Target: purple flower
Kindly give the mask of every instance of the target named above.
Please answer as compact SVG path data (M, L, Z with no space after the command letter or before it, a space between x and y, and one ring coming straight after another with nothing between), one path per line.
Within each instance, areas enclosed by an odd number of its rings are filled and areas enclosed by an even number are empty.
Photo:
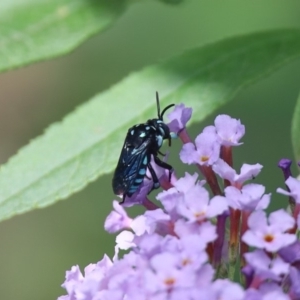
M178 219L178 214L176 208L179 203L184 196L186 192L187 192L191 189L192 189L196 186L202 186L205 182L204 180L200 181L197 181L198 174L190 175L190 174L186 172L184 177L181 178L176 181L171 179L172 185L173 183L174 187L169 189L170 190L163 191L157 195L157 199L163 204L164 208L169 214L174 221Z
M238 300L242 300L244 299L244 295L245 293L242 287L238 284L225 279L217 279L212 285L213 289L216 294L216 299L223 299Z
M162 209L155 209L157 210L147 211L141 216L139 216L133 220L131 227L138 236L143 234L146 232L150 234L157 232L163 235L170 233L170 226L169 224L171 219L169 215L165 213Z
M266 282L268 283L263 283L259 288L259 290L254 289L252 288L247 290L246 293L244 300L290 300L291 298L283 292L281 288L276 284L272 282Z
M243 164L240 171L240 174L237 174L235 170L227 164L224 160L220 159L218 159L218 161L213 165L213 169L215 173L216 173L223 179L230 181L231 185L233 185L237 184L241 185L246 181L252 179L257 176L260 172L263 166L259 164L251 165L247 164Z
M207 244L210 242L214 241L217 237L216 231L216 227L209 222L210 221L204 222L200 223L202 224L196 223L188 223L182 219L179 219L175 224L174 228L174 232L181 238L188 235L192 235L197 234L202 241Z
M117 202L119 201L113 201L113 206L114 210L108 215L105 221L104 227L106 231L110 232L108 233L113 233L118 231L122 229L130 228L130 227L132 220L127 214L123 207Z
M283 292L280 286L273 282L264 282L259 288L259 290L263 296L262 299L263 300L275 300L273 299L280 300L290 300L290 297Z
M269 219L269 223L268 225L266 214L264 211L256 211L251 214L248 221L249 230L245 232L242 238L243 241L250 246L253 246L261 249L265 249L270 252L274 252L295 242L296 236L293 234L283 233L293 227L295 222L293 218L287 213L283 209L270 213Z
M218 140L221 145L226 146L237 146L243 144L238 142L243 136L245 133L245 126L241 124L240 120L234 119L227 115L220 115L216 117L215 122L215 126L209 126L204 129L203 132L213 133L216 134Z
M176 208L181 198L184 197L184 194L180 192L178 192L176 188L170 188L169 190L165 191L162 192L157 195L157 199L162 203L165 210L170 216L173 221L177 220L179 216L178 215Z
M124 230L116 236L116 243L115 250L116 254L114 258L114 261L116 257L117 257L119 249L126 250L130 249L131 248L136 247L136 245L134 242L134 234L130 231Z
M229 205L231 207L234 209L253 211L254 210L259 210L266 209L270 202L271 194L264 194L265 188L263 185L255 184L246 184L241 190L233 186L230 186L225 189L225 195Z
M170 112L167 116L170 121L168 124L167 124L170 129L171 132L177 133L184 128L191 117L192 112L192 108L185 107L185 105L181 103L181 104L175 106L172 112Z
M198 270L197 275L197 279L196 286L201 287L205 288L203 289L208 289L213 281L215 275L215 271L211 265L209 264L205 264Z
M215 135L211 133L207 132L207 133L204 132L196 137L195 144L191 143L184 144L180 153L180 158L184 163L191 164L207 165L211 165L216 162L219 157L220 151L220 144L217 140Z
M95 297L99 290L105 287L105 281L104 279L112 267L113 265L110 259L105 255L102 260L95 264L91 264L86 267L84 277L77 266L72 267L71 271L66 271L66 280L62 286L67 290L69 296L64 296L57 299L71 300L88 299L86 300L98 299Z
M291 264L300 261L300 242L298 239L296 242L288 246L281 249L280 248L279 254L285 261Z
M272 260L270 258L263 250L255 250L257 251L247 253L244 255L247 262L253 269L256 275L262 280L267 280L267 279L279 281L281 280L283 275L287 275L289 273L289 269L290 265L282 260L280 257L277 257Z
M287 178L291 176L291 169L290 169L292 162L290 159L284 159L286 158L281 159L278 163L278 167L282 169L284 176L285 180L287 179L289 179Z
M197 181L198 175L199 174L195 173L192 175L188 174L190 173L185 172L185 176L181 178L176 181L172 182L177 191L185 193L186 192L190 190L190 188L194 187L195 185L200 184L202 187L205 183L205 180Z
M80 270L78 265L71 267L71 270L66 272L66 279L62 286L63 287L65 288L69 295L70 299L74 298L75 294L75 291L78 285L82 282L84 277L83 276Z
M206 288L193 288L182 290L178 290L168 297L164 298L164 300L181 300L185 299L194 300L217 300L214 296L214 294L212 290L209 286L204 287ZM153 298L153 300L156 300L156 298Z
M177 207L177 212L191 222L197 222L202 221L206 219L212 218L223 213L228 207L227 202L224 197L218 196L213 197L209 202L209 194L207 190L201 186L198 185L193 187L187 192L184 195L180 200Z
M277 188L277 192L285 195L293 197L298 204L300 204L300 181L295 178L291 177L289 177L285 182L288 187L290 190L290 192L286 191L281 188Z
M254 275L254 269L248 264L246 264L242 269L241 271L242 273L245 277L245 286L248 287L251 285Z
M292 299L300 299L300 284L299 286L300 280L300 271L294 267L291 267L290 273L291 287L291 294L295 297Z
M208 256L206 252L205 251L207 244L203 241L199 235L195 234L190 234L192 235L188 235L181 238L179 243L178 244L178 251L177 251L180 258L180 267L191 267L195 270L197 270L208 260Z
M193 287L196 278L195 273L191 268L179 268L180 262L178 255L170 253L162 253L154 256L150 261L151 269L146 270L145 275L145 286L147 290L153 293L157 291L170 291L174 289L181 288L188 288Z
M168 249L166 245L171 240L175 241L174 240L175 237L171 236L163 237L160 235L155 233L153 234L145 234L139 237L135 237L135 242L137 246L136 251L136 257L140 259L142 258L148 260L155 255L164 251L168 251Z
M153 181L148 169L143 182L135 194L127 198L122 206L113 201L114 210L106 217L105 228L108 232L120 232L116 237L114 258L110 260L107 256L97 263L88 265L81 274L78 266L74 266L66 275L66 279L63 285L68 295L59 297L59 300L199 300L217 300L221 299L240 300L279 300L296 299L300 298L299 248L300 243L295 234L285 233L290 229L294 229L295 219L282 209L270 214L268 218L262 209L266 209L270 201L270 194L265 194L265 186L257 184L248 184L243 186L244 182L258 175L262 167L260 164L250 165L244 163L239 174L223 160L232 163L232 146L239 145L245 129L241 122L226 115L216 117L215 126L206 127L202 133L197 136L194 147L185 128L186 123L191 116L191 109L180 105L176 106L170 116L171 120L170 125L171 130L177 132L184 145L180 153L181 160L189 164L197 164L207 179L212 193L217 196L211 197L208 190L203 187L205 181L199 181L196 173L192 175L185 173L184 177L177 179L174 174L169 182L169 172L153 163L153 167L164 190L156 196L162 205L161 209L146 197L153 187ZM244 254L245 261L241 260L246 281L246 290L233 281L234 267L238 258L232 256ZM278 191L300 200L300 183L291 177L286 181L290 191ZM129 217L123 207L141 204L148 210L134 218ZM218 173L225 181L224 197L217 180L212 180L203 170L214 176ZM231 219L230 234L226 234L226 219L229 214L229 208L241 211L230 215ZM237 240L239 233L243 242L251 246L261 249L246 253L248 246ZM226 268L230 279L219 279ZM297 224L300 230L300 215L297 219ZM220 150L224 160L219 158Z
M245 297L244 300L263 300L263 295L257 290L253 288L249 288L251 289L247 289L245 293Z

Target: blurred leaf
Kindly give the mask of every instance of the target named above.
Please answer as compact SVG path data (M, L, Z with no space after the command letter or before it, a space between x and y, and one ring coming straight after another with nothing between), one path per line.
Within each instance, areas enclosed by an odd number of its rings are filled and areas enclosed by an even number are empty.
M34 0L1 0L0 9L0 31L1 35L0 40L0 71L11 69L17 67L36 61L52 57L69 52L92 35L105 28L114 21L124 8L126 1L108 0Z
M179 4L185 0L158 0L167 4Z
M299 161L300 159L300 96L299 94L298 98L294 111L294 113L292 121L292 127L291 132L293 148L296 160Z
M184 102L188 106L193 107L193 122L201 120L220 106L233 99L237 92L242 88L269 74L300 55L300 30L279 30L231 38L190 51L156 66L151 66L129 76L108 90L102 93L70 114L61 122L50 127L43 136L37 138L25 147L0 169L0 221L7 218L34 208L47 206L76 192L101 175L112 171L116 165L127 129L135 124L156 116L155 91L159 91L162 105ZM99 194L99 201L109 201L112 199L102 199Z

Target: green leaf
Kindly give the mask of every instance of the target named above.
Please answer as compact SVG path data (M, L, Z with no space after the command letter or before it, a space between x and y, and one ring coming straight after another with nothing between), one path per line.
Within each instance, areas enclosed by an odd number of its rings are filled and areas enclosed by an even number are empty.
M50 58L70 51L92 35L102 30L112 23L123 10L125 6L126 1L108 0L12 0L1 0L0 9L0 30L1 34L0 45L0 71L6 70L25 65L29 63Z
M295 157L296 161L299 161L300 159L300 96L299 94L297 101L294 111L294 116L293 114L291 133L292 139L292 143Z
M82 188L102 174L109 173L115 168L127 129L135 124L156 116L155 99L155 90L159 91L162 105L184 102L188 106L194 107L193 122L201 120L220 106L231 100L238 91L249 84L269 74L300 55L300 30L279 30L231 38L190 51L156 66L151 66L129 76L108 90L102 93L70 114L61 122L50 127L43 136L37 138L24 148L0 169L0 220L39 207L44 207L69 196Z

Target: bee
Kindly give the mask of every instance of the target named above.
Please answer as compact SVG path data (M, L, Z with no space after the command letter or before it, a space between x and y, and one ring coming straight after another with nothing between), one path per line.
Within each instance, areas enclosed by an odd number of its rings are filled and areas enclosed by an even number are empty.
M138 189L142 183L148 169L151 175L153 182L153 186L149 193L160 186L157 175L150 162L152 156L155 163L159 166L168 170L169 170L169 179L170 181L173 170L172 166L161 160L158 156L158 154L164 155L159 150L163 144L163 140L168 139L169 145L171 147L171 139L173 136L168 127L163 121L163 114L175 104L171 104L164 108L160 114L160 106L158 93L156 91L156 98L158 118L148 120L146 123L138 124L128 129L128 131L121 152L117 166L115 170L112 182L113 191L117 195L122 195L123 199L120 203L124 203L126 196L131 197Z

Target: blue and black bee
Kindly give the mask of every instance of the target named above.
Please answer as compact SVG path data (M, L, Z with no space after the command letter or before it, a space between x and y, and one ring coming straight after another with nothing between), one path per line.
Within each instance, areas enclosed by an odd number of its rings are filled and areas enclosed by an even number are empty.
M145 123L136 125L132 127L128 130L120 156L114 175L112 182L113 191L117 195L123 195L122 204L125 200L126 196L130 197L134 194L142 183L148 169L152 177L153 183L152 190L159 187L159 181L155 172L150 163L151 155L157 165L169 170L169 180L170 180L173 169L170 165L160 160L158 153L162 154L159 150L163 143L163 139L168 139L170 147L172 136L168 127L163 121L163 116L167 109L175 105L174 104L168 105L160 114L160 107L158 94L156 91L156 97L158 118L149 120Z

